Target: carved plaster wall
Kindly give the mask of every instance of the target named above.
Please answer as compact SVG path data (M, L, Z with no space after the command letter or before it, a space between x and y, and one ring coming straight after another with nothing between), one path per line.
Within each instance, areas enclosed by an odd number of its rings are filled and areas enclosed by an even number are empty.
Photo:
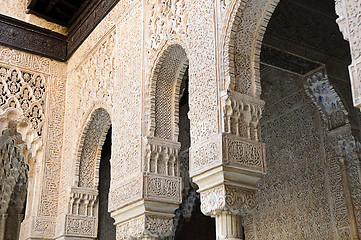
M246 219L246 239L264 239L275 238L286 239L290 238L345 239L352 239L352 226L350 216L347 210L345 191L342 181L342 176L338 156L333 143L327 138L328 121L323 121L319 109L307 95L303 88L304 79L296 75L270 67L265 67L262 72L263 87L266 104L262 125L264 140L266 144L268 173L259 183L260 188L256 195L256 208L253 214ZM280 96L275 100L274 95ZM273 100L268 101L269 97Z

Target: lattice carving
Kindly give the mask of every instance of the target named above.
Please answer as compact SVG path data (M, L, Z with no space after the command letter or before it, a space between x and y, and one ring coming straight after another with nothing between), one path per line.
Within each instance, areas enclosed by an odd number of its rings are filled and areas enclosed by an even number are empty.
M41 136L43 127L45 120L44 110L46 95L45 97L46 89L46 79L44 75L40 74L32 74L27 72L23 72L18 68L10 68L0 67L0 89L1 93L0 102L0 109L5 111L8 107L21 109L21 113L29 119L33 127L37 132L39 136Z

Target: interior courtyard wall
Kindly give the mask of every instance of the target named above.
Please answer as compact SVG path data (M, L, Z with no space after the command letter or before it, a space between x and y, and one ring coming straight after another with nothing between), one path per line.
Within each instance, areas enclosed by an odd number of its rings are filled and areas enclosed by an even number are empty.
M33 162L28 162L32 178L30 179L29 184L32 190L36 190L28 194L26 218L22 224L22 229L21 234L39 236L51 236L55 228L55 222L58 196L59 176L59 171L61 167L63 125L64 119L65 85L66 81L65 70L65 64L4 47L1 47L0 63L3 70L17 74L17 80L13 79L12 88L16 93L30 82L35 80L39 76L43 81L39 84L44 86L43 98L43 105L38 105L36 113L40 114L31 116L24 113L20 114L15 121L28 121L29 128L23 133L28 134L22 137L33 157ZM1 107L17 107L19 112L27 110L26 106L33 107L35 103L23 101L19 94L11 98ZM11 111L8 109L1 109L2 119L11 119L10 114L7 118L6 114ZM2 79L7 82L7 72L3 71ZM21 131L21 125L17 125L17 131ZM37 139L37 142L29 142L29 139ZM16 102L18 97L22 105ZM34 89L29 92L36 94ZM30 96L29 100L34 98L34 96ZM13 101L14 104L8 104ZM31 134L32 131L37 133Z
M303 86L305 79L301 76L271 67L264 66L261 73L262 81L262 96L266 103L265 109L262 121L263 139L266 144L268 173L259 183L260 188L256 195L256 208L253 215L247 217L246 226L246 239L291 239L295 238L304 239L310 238L321 239L352 239L351 224L346 208L346 202L341 177L341 171L337 153L327 137L327 128L322 120L318 109L306 93Z
M113 179L114 198L120 201L114 205L119 206L134 199L118 199L118 194L122 191L120 181L125 181L127 172L141 172L142 140L144 133L141 124L145 117L142 113L142 104L144 100L146 81L149 77L153 61L169 39L189 39L180 41L187 51L190 63L190 111L193 170L212 166L221 156L220 142L211 138L221 132L222 111L219 102L221 89L226 89L231 77L227 77L226 63L223 65L223 54L227 56L229 51L224 51L226 43L229 39L230 25L239 6L246 4L240 1L226 1L214 7L213 2L195 1L185 1L185 9L191 9L183 20L187 20L189 24L179 32L182 37L170 36L169 29L154 32L150 42L143 42L143 16L149 16L138 1L120 2L107 16L80 47L69 61L67 70L64 64L9 49L3 48L1 62L7 66L17 66L30 72L40 72L50 78L50 89L49 108L47 109L48 121L46 128L48 140L44 158L45 168L39 170L40 174L35 174L44 187L35 187L38 191L34 201L39 207L39 216L35 222L34 218L23 223L25 231L35 236L50 237L54 235L56 212L59 206L59 216L68 204L68 189L74 182L75 175L69 176L69 172L75 172L75 161L82 130L92 109L101 106L108 109L114 123L119 123L114 125L114 156L111 163L118 167L111 170L119 176ZM245 21L252 29L246 34L253 43L259 41L259 36L254 29L265 30L261 22L252 23ZM132 196L138 197L141 190L135 186L140 183L134 180ZM64 90L67 78L66 117L64 119ZM253 15L254 20L263 18L267 11L260 11L258 15ZM253 69L255 56L247 56L246 61L252 61L248 67ZM142 56L148 56L151 60L147 63L142 63ZM253 72L245 78L257 78L257 72ZM162 41L153 39L159 35L166 36ZM272 6L267 1L262 9ZM59 144L63 139L63 131L65 131L64 144ZM255 86L252 91L257 93L259 87ZM64 159L60 159L64 145ZM86 86L80 93L79 86ZM60 191L59 204L56 200ZM251 43L248 49L255 49ZM63 165L59 176L61 160ZM134 124L134 119L139 119L138 123ZM156 50L149 50L149 45ZM142 48L143 43L148 47ZM159 41L156 45L150 44ZM116 51L115 57L112 50ZM47 171L43 176L42 171ZM63 75L67 71L67 77ZM60 178L62 182L59 188ZM50 186L50 182L55 184Z

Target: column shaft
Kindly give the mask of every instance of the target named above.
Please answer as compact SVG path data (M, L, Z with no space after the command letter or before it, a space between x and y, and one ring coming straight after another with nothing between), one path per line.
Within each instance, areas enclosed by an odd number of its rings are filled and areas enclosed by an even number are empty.
M242 218L240 215L236 215L227 213L221 213L215 217L216 219L216 230L217 240L243 240Z

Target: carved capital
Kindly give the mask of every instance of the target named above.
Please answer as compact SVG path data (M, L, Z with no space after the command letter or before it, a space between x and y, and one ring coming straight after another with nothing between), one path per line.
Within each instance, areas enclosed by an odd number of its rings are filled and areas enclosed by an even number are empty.
M223 184L213 188L200 192L201 200L201 210L205 215L210 216L216 216L224 212L236 215L244 215L250 212L255 206L255 199L254 201L255 194L255 190L251 189L247 189L240 187Z
M134 238L138 239L147 238L160 238L168 236L171 233L173 225L173 219L170 217L163 217L145 214L141 216L119 224L117 224L117 239L125 239Z

